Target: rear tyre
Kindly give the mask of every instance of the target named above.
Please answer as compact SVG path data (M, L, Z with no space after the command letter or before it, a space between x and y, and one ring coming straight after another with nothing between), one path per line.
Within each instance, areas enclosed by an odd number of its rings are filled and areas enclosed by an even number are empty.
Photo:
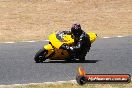
M34 58L35 62L37 63L41 63L47 59L45 56L47 55L48 51L44 49L40 49L36 54Z
M84 62L85 61L85 57L81 58L79 58L79 62Z
M64 59L66 60L64 61L69 62L74 62L75 60L73 56L70 56Z

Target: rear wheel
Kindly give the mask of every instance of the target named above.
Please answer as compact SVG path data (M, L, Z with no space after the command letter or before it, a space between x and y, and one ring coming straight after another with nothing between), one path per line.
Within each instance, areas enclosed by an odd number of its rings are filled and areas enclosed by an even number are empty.
M45 56L47 55L48 51L44 49L40 49L36 54L34 58L35 62L37 63L41 63L47 59Z
M74 62L75 60L73 55L70 56L66 58L65 59L66 62Z
M79 58L79 62L84 62L85 61L85 57L81 58Z
M74 62L75 60L74 59L69 57L70 58L65 58L65 61L68 62Z

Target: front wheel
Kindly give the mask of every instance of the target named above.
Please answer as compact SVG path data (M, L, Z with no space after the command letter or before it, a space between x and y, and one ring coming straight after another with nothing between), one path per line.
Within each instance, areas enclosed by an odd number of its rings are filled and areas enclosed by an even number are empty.
M45 56L47 55L48 51L44 49L40 49L36 54L34 58L35 62L37 63L41 63L46 60L46 57Z

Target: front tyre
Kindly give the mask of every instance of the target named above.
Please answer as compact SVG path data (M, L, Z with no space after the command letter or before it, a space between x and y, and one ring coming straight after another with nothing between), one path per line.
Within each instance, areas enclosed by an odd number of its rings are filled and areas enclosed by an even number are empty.
M47 55L48 51L44 49L40 49L36 54L34 58L35 62L37 63L41 63L46 60L46 57L45 56Z

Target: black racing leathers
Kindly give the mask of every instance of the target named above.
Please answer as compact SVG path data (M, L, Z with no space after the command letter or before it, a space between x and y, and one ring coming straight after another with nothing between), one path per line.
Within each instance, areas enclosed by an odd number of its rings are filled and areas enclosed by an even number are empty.
M91 44L90 40L89 35L87 35L84 31L79 35L81 36L75 37L73 34L72 36L73 40L74 38L74 45L72 46L65 45L65 44L61 46L61 48L71 51L71 57L77 58L80 59L82 59L80 58L84 59L87 53L88 52L89 52L91 45ZM66 34L72 34L70 31L62 31Z

